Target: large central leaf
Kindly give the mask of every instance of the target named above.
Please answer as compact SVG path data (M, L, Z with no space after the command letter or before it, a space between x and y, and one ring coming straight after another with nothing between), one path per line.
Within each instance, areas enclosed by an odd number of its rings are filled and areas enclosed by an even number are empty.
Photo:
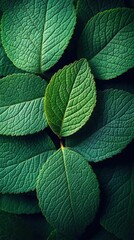
M81 128L86 122L89 118L94 108L96 101L96 91L94 79L89 67L88 62L84 59L75 62L74 63L64 67L63 69L58 71L52 78L46 90L45 99L45 111L48 123L52 129L57 135L62 136L67 136L72 134Z
M53 66L59 59L63 53L72 35L75 23L75 13L73 5L71 0L28 0L16 0L11 2L9 6L5 12L2 21L2 36L3 44L8 56L17 67L30 72L34 72L38 73L43 72Z
M84 231L84 229L93 219L96 213L99 201L99 195L98 182L94 173L92 169L81 155L66 148L62 148L55 153L47 160L39 174L37 188L37 192L40 206L43 213L49 222L53 227L57 228L60 232L70 236L73 235L77 235Z

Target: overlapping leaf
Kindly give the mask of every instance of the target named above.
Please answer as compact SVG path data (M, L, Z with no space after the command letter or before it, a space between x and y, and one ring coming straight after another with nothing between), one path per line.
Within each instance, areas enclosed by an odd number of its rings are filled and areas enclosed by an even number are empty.
M84 57L88 60L93 73L96 78L103 79L107 80L108 79L114 78L119 75L125 72L130 68L134 67L134 43L133 45L134 39L134 10L126 8L121 8L117 9L113 9L109 10L99 13L90 20L89 20L84 29L81 36L79 41L78 52L79 57Z
M102 213L101 219L101 223L104 228L115 235L120 239L126 240L127 239L133 239L134 233L134 207L133 209L134 203L134 166L133 161L127 161L127 158L126 161L121 161L113 164L112 162L110 163L106 163L97 169L97 175L99 179L102 191L103 197L103 202L105 202L105 207Z
M6 54L4 49L2 45L1 38L1 26L0 27L0 76L5 76L13 73L17 73L22 72L19 68L18 70L9 59ZM1 21L0 20L0 25L1 25Z
M52 142L46 134L42 133L41 134L24 137L14 137L0 136L0 153L1 151L0 160L0 192L5 193L16 193L27 192L35 189L36 179L42 166L46 160L48 156L49 156L53 153L55 148Z
M0 210L3 211L10 213L19 214L32 214L40 212L39 205L38 207L38 202L35 196L28 194L0 194Z
M90 116L93 110L96 103L96 93L95 84L93 76L90 71L89 65L85 59L78 60L74 63L64 67L63 69L58 71L52 78L50 82L47 87L45 97L45 111L47 120L49 125L55 133L59 136L67 136L72 134L78 130L86 123Z
M98 207L99 199L99 195L98 182L94 173L91 168L82 156L66 148L62 148L55 153L47 160L39 174L37 185L37 195L39 200L39 204L44 215L50 224L62 233L68 236L76 236L83 232L85 228L93 219L96 213Z
M51 228L50 227L42 216L37 216L39 215L33 216L35 215L29 216L23 216L25 215L18 216L14 214L4 213L6 212L0 212L0 239L3 240L28 240L47 239L47 237L49 234L51 230Z
M79 133L72 136L68 139L66 145L71 147L75 150L82 154L87 160L97 162L113 156L114 155L122 151L126 146L132 140L134 136L134 95L130 93L120 90L109 89L98 93L98 99L95 111L91 119L88 123Z
M44 129L47 125L44 113L44 93L47 85L46 81L37 76L30 74L13 74L1 79L0 84L0 134L9 135L22 135L31 134L39 131Z
M88 21L88 20L94 16L99 12L101 12L105 10L112 9L110 8L124 7L125 5L124 0L91 0L79 0L78 5L77 23L79 28L79 31L83 29Z
M73 5L71 0L31 0L17 0L13 1L10 1L8 8L4 13L2 20L2 42L8 56L14 64L14 65L23 70L36 73L41 73L52 67L59 59L63 53L72 35L74 29L75 21L75 13Z

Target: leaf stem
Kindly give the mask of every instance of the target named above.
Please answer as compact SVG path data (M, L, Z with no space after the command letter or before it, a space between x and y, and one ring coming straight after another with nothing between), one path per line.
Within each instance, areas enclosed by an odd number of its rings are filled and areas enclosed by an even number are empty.
M60 141L60 147L63 148L64 148L64 146L61 138Z

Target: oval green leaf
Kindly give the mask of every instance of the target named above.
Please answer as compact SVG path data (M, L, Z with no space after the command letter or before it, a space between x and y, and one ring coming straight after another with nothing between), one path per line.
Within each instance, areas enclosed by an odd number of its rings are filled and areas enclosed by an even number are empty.
M14 64L14 65L23 70L36 73L41 73L47 70L53 66L59 59L63 53L73 33L74 28L76 20L75 11L71 0L28 0L16 0L11 2L10 3L2 18L2 42L8 56Z
M107 162L103 165L97 169L97 175L99 179L101 188L103 189L102 195L106 197L103 198L103 202L105 202L105 207L103 213L102 211L101 220L101 225L108 231L115 235L117 238L125 240L133 239L134 233L134 177L134 166L133 159L128 161L126 158L126 161L119 161L112 163L114 162Z
M98 14L89 20L85 27L79 40L78 49L78 53L79 57L83 57L87 58L93 73L96 78L105 80L114 78L117 76L122 74L134 66L134 43L133 45L134 39L134 9L120 8L116 9L108 10Z
M6 212L16 214L30 214L39 213L40 211L40 207L39 209L37 198L35 196L28 194L0 194L0 210Z
M45 97L45 114L49 125L53 131L59 136L67 136L72 134L77 131L86 123L90 116L95 106L96 102L96 91L94 79L89 67L88 62L84 59L75 62L74 63L64 67L62 70L60 70L52 77L50 82L47 87Z
M129 93L122 90L109 89L98 93L98 99L97 103L96 108L92 116L87 125L78 133L71 137L67 139L66 144L67 146L71 146L74 150L80 153L89 161L97 162L113 156L120 152L131 142L134 137L134 94Z
M37 76L30 74L13 74L1 79L0 84L0 97L1 95L0 102L0 134L7 135L22 135L31 134L37 132L44 129L47 125L44 113L44 93L47 85L46 81Z
M83 232L85 228L88 224L92 222L97 210L99 202L99 188L97 179L92 169L81 155L66 148L62 147L47 160L40 172L37 183L37 196L39 200L39 204L41 208L43 214L46 218L49 223L60 232L68 236L74 236L78 235Z
M46 160L55 150L55 148L50 138L44 132L39 134L33 135L25 137L20 137L0 136L0 188L0 192L5 193L20 193L24 192L33 191L35 188L36 183L36 179L42 166Z
M78 10L77 17L77 27L79 31L83 30L83 29L88 21L89 21L89 19L96 15L99 12L103 12L101 11L107 10L112 8L123 7L125 6L124 0L91 0L79 0L78 3L78 7L77 12Z

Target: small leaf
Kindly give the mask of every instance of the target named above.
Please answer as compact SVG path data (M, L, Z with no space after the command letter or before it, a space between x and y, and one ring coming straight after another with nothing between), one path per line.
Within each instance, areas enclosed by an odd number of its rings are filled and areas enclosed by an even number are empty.
M37 135L33 135L25 137L14 137L0 136L0 153L1 151L0 158L0 192L5 193L19 193L31 191L35 189L36 179L42 166L48 157L55 151L55 147L49 137L45 133L41 133Z
M76 19L74 8L71 0L28 0L16 0L11 2L10 3L2 18L2 42L8 56L14 64L14 65L23 70L36 73L41 73L47 70L53 66L59 59L63 53L73 33L75 23Z
M79 28L79 31L83 29L88 21L88 20L94 16L99 12L101 12L105 10L112 9L110 8L125 7L124 0L91 0L79 0L78 3L77 23L77 24Z
M13 74L1 79L0 84L0 96L1 94L0 103L0 134L7 135L22 135L31 134L42 130L47 127L47 123L44 114L44 108L43 104L44 98L44 93L47 85L46 81L37 76L30 74Z
M93 73L96 78L105 80L113 78L125 72L130 68L134 67L134 43L133 45L134 37L134 9L120 8L116 9L109 10L99 13L90 20L89 20L84 29L81 36L79 41L78 52L79 57L83 57L87 58Z
M73 147L74 150L80 153L89 161L97 162L113 156L120 152L130 143L134 136L134 95L130 93L126 92L122 90L117 90L109 89L98 93L98 99L95 111L87 125L77 134L67 139L66 145Z
M28 194L0 194L0 210L10 213L19 214L30 214L39 213L40 211L38 204L38 202L35 196L32 196Z
M47 87L45 97L45 112L47 120L49 125L56 134L60 136L67 136L72 134L77 131L86 123L90 116L95 106L96 102L96 91L94 79L87 62L84 58L80 60L75 62L74 63L64 67L63 69L58 71L52 78L50 82Z
M60 232L68 236L74 236L78 235L83 232L85 228L88 224L92 222L97 210L99 202L99 191L98 182L94 173L91 168L82 156L66 148L61 148L47 160L40 172L37 183L37 196L39 200L39 204L44 215L49 223Z
M133 161L127 161L127 158L126 161L115 162L107 163L107 162L103 165L97 169L97 175L100 181L100 185L103 191L102 193L103 195L103 202L105 202L104 206L105 206L103 213L102 211L101 222L102 226L108 231L112 233L118 237L120 239L126 240L131 239L133 239L134 233L134 183L134 166Z

